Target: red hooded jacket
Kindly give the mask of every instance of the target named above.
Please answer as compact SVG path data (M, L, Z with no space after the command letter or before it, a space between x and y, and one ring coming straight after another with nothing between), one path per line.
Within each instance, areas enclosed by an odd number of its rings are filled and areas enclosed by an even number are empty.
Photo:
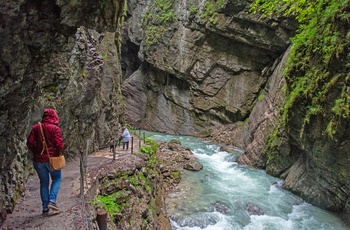
M41 122L49 152L50 156L58 156L63 150L64 146L64 142L62 136L62 131L58 126L59 118L55 110L51 109L44 109L43 117ZM33 154L33 162L49 162L46 149L45 148L43 152L43 138L39 123L32 126L32 129L27 139L27 146Z

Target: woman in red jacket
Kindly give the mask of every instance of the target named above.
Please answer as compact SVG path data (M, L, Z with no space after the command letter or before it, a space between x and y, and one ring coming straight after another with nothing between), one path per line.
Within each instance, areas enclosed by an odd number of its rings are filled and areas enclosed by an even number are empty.
M47 215L49 211L49 208L55 211L60 211L56 204L56 200L60 186L61 178L61 170L56 170L50 169L49 164L49 160L46 149L44 149L43 142L43 137L41 129L39 124L34 124L27 140L27 145L29 149L33 154L33 161L34 167L38 175L40 182L40 192L42 203L43 215ZM59 121L59 117L54 109L45 109L43 115L41 123L45 138L47 146L50 156L58 156L63 151L64 143L62 136L62 132L58 125ZM52 181L50 189L49 187L50 180L50 176Z

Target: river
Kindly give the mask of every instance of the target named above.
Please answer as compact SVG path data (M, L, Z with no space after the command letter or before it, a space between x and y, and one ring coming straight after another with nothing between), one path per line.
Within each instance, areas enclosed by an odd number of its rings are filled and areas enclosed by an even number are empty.
M188 136L178 136L149 132L145 132L145 137L150 137L157 141L169 141L173 139L179 140L183 146L190 148L199 161L204 167L200 172L187 172L182 175L182 179L177 190L166 199L167 209L173 230L290 230L349 230L350 228L345 226L338 216L310 204L299 197L282 188L283 180L267 175L264 170L253 169L236 163L235 158L243 152L238 149L231 153L220 151L220 146L203 140Z

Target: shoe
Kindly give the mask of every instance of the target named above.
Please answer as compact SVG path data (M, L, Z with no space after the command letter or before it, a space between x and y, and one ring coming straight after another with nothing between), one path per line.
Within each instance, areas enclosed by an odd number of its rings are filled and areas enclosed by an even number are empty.
M50 202L48 206L48 208L53 210L56 211L60 211L57 205L55 204L57 203L51 202Z
M42 212L42 216L48 216L49 214L49 209L44 210Z

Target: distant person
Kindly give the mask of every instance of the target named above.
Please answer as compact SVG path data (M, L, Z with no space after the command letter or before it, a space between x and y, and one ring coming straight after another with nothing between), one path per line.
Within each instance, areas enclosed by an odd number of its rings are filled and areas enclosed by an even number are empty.
M131 138L131 136L128 130L124 125L122 128L122 133L120 137L123 143L123 150L126 149L124 150L128 150L129 146L129 142Z
M46 150L43 145L43 137L41 129L39 124L35 124L32 128L30 134L27 139L27 145L29 149L33 154L33 161L34 167L36 171L40 181L40 193L42 204L42 212L44 216L48 215L49 209L51 209L55 211L59 211L56 201L60 186L61 178L61 170L56 170L50 169L49 164L49 158ZM62 132L58 125L59 121L59 117L54 109L45 109L43 115L41 123L48 151L50 156L58 156L62 153L64 146L64 142L62 136ZM50 183L50 176L52 181L51 183L51 187L49 187Z

